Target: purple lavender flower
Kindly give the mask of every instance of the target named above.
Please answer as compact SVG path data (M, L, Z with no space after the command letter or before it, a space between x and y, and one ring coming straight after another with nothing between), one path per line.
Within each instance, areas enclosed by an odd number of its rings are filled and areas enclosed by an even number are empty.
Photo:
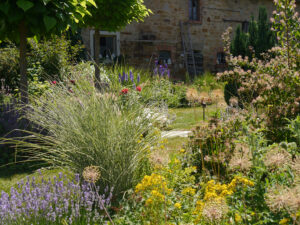
M94 190L90 188L90 186L85 183L79 184L79 175L75 175L75 180L73 182L67 179L63 174L59 174L59 178L55 178L47 182L43 181L38 183L34 177L31 180L28 176L26 183L22 181L18 183L18 189L11 188L10 195L2 190L0 197L0 225L15 223L20 224L26 224L33 219L36 221L43 220L47 220L48 224L62 220L62 218L75 222L84 220L87 225L88 223L86 215L89 215L91 220L101 224L103 224L100 220L105 217L98 216L103 213L98 206L99 201ZM102 198L106 207L110 205L113 188L109 193L103 195ZM94 214L96 218L93 218Z
M163 75L162 71L163 73L163 66L161 64L159 67L159 75L162 76Z

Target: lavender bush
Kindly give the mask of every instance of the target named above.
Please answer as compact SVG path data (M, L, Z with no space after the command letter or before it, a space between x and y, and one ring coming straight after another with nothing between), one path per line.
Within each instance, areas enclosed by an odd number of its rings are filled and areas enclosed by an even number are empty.
M35 177L29 178L18 183L17 187L12 187L10 193L2 192L0 198L0 225L29 224L99 224L103 224L106 219L103 210L104 210L103 206L108 207L110 206L112 195L112 190L106 189L104 194L99 198L96 192L89 183L84 182L80 183L79 175L75 175L74 181L69 180L66 176L60 173L58 177L54 176L52 180L49 177L49 180L44 179L41 173L41 180L39 183Z

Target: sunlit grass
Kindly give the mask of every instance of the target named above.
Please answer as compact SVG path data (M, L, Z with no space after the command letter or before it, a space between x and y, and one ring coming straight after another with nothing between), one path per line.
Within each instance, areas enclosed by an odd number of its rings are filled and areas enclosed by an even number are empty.
M22 179L26 179L27 176L31 177L35 176L35 177L38 182L41 178L39 171L14 173L2 168L0 171L0 196L2 191L9 192L11 188L12 187L16 187L18 182L22 180ZM72 175L68 171L60 169L52 169L48 170L46 169L42 169L42 174L45 180L48 180L49 178L53 178L53 176L58 176L59 172L63 172L64 175L68 175L69 178Z

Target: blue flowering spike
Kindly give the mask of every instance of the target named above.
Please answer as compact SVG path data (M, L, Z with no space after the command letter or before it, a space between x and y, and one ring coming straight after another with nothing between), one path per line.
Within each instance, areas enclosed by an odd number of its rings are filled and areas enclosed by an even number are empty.
M137 79L137 83L140 83L140 74L138 74Z
M131 82L134 82L134 77L132 71L130 69L130 78Z
M133 84L133 88L135 91L136 87L136 84L134 82Z

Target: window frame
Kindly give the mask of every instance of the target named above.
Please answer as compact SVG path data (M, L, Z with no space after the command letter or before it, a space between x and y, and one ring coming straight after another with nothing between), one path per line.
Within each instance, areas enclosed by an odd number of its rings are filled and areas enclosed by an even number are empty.
M188 21L193 23L194 22L198 23L201 22L201 2L203 1L199 0L188 0ZM196 3L197 5L196 13L196 18L194 18L194 11L192 9L193 7L192 6L193 2L198 2Z

